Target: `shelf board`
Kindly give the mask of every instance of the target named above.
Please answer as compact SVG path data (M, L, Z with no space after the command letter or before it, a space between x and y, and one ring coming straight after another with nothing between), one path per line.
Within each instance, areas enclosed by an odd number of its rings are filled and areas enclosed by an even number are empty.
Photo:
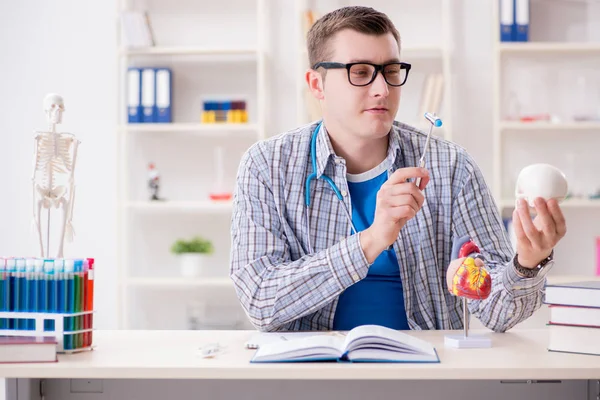
M563 131L572 131L595 130L600 130L600 122L567 122L555 123L542 121L538 122L522 122L504 121L499 124L499 128L504 131L510 130L527 131L538 131L542 130Z
M128 286L154 288L166 288L173 287L177 288L186 287L207 287L228 288L233 287L233 283L229 277L214 277L196 278L174 277L136 277L134 278L129 278L124 282Z
M600 281L600 276L594 275L552 275L550 272L547 276L547 280L549 284L561 284L574 282L591 281Z
M239 56L254 55L258 55L258 50L254 48L211 48L196 46L156 46L158 47L138 48L122 48L120 51L121 55L134 56L168 55L208 55L212 56L229 55Z
M572 42L517 42L511 43L504 42L499 44L499 51L502 53L523 53L527 54L536 53L598 53L600 56L600 43Z
M200 134L206 136L219 136L225 133L237 132L247 132L258 133L258 125L249 123L216 123L212 124L204 123L133 123L121 125L120 129L125 132L146 132L169 133L189 133Z
M571 198L573 199L568 199L560 203L561 208L596 208L596 207L600 208L600 199L591 199L575 198ZM501 207L504 209L509 209L514 208L515 204L515 200L507 199L503 199L501 202Z
M135 201L126 203L126 206L131 209L148 212L186 212L209 213L230 213L232 210L232 201L214 202L210 201Z

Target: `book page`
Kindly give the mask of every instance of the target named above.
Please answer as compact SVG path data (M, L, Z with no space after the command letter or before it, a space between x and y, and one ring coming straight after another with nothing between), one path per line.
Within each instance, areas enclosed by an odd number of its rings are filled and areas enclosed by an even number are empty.
M332 335L316 335L312 336L285 341L279 341L265 344L259 347L254 357L255 360L282 360L300 358L308 356L329 356L336 358L342 356L342 348L343 342L338 338Z
M402 332L381 326L373 325L365 325L352 329L347 335L344 347L348 352L360 347L372 345L384 344L396 347L396 351L404 352L408 353L435 354L435 350L431 344L427 342Z

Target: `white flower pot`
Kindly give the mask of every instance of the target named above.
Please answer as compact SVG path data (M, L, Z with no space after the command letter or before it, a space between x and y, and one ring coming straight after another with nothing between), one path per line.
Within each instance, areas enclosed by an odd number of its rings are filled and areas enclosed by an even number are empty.
M179 255L178 254L180 264L181 272L182 276L187 277L197 277L201 276L203 271L206 255L199 253L184 253Z

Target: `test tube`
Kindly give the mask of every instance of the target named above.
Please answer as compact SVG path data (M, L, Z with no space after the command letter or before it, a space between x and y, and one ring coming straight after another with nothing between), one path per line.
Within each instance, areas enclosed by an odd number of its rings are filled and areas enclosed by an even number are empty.
M26 264L26 291L27 295L26 311L31 312L36 312L37 295L36 293L37 287L35 279L35 258L27 258L25 262ZM35 330L35 319L28 319L27 324L27 330Z
M44 259L35 259L34 264L33 290L35 293L34 297L35 309L37 313L44 313L45 303L44 299L42 296L42 292L46 292L44 287L45 283L43 267L44 267ZM36 326L36 330L43 330L44 326L40 327Z
M9 278L6 271L6 258L0 258L0 312L4 312L8 311L9 300L10 296L9 287ZM0 329L8 329L8 318L0 318Z
M15 260L17 277L16 280L16 284L18 288L18 295L15 306L15 311L20 312L27 312L27 302L28 293L27 289L26 272L26 263L24 258L18 258ZM17 318L16 328L19 330L27 330L27 318Z
M74 300L74 311L79 312L83 311L83 260L79 259L75 261L75 266L74 283L75 281L74 292L75 295ZM73 348L79 348L81 343L81 334L77 334L73 336ZM81 325L81 316L75 316L73 322L73 326L74 330L79 330Z
M70 259L66 259L64 263L65 272L66 294L66 313L74 313L74 270L75 272L74 260ZM69 334L65 334L64 337L64 349L69 350L73 349L73 335ZM72 317L68 316L64 318L64 329L65 333L68 333L73 330Z
M15 305L17 304L18 298L18 286L16 283L17 276L16 269L16 261L13 257L6 260L6 268L9 279L9 298L8 311L12 312L16 311ZM9 318L8 325L9 323L8 329L17 329L16 322L14 318Z
M67 300L66 296L65 277L65 259L56 259L54 262L54 268L56 292L56 313L62 313L66 312L66 304Z
M95 268L94 270L95 262L95 258L88 258L89 268L88 274L88 278L86 290L86 310L90 312L90 313L86 315L87 323L87 329L93 329L93 320L94 298L94 288ZM91 346L93 341L93 331L89 331L87 337L86 346Z
M89 280L89 260L84 258L83 263L83 275L82 288L81 307L81 311L87 311L87 288ZM87 346L88 337L87 332L81 334L78 341L79 347ZM87 314L85 314L80 317L79 324L79 330L87 329Z
M53 313L56 305L56 296L54 282L54 261L51 259L45 259L44 262L44 280L43 284L44 288L43 290L44 302L44 313ZM49 331L54 331L55 327L54 324L54 320L47 320L44 324L44 330Z

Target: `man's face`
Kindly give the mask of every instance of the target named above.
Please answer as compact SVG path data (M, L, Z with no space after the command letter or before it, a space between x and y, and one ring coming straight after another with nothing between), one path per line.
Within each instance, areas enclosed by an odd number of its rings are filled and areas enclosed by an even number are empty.
M388 134L397 112L400 99L400 87L394 87L387 84L380 70L372 83L363 87L354 86L349 82L347 69L329 69L326 73L323 89L322 107L325 117L332 121L344 131L344 135L348 134L354 137L369 138L380 138ZM368 62L376 64L384 64L390 62L398 62L400 57L398 45L391 33L378 36L364 34L347 29L337 33L328 44L332 55L327 61L344 63L361 62Z

